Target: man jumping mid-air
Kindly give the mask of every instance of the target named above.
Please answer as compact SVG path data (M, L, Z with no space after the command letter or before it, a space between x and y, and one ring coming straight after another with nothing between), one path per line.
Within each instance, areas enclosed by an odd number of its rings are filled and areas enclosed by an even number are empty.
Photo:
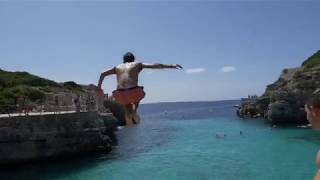
M154 64L143 63L139 62L135 62L135 56L129 52L124 55L123 59L123 63L116 66L101 73L98 84L98 88L99 94L103 94L103 90L101 88L102 83L105 77L111 75L115 74L117 78L117 90L113 91L113 96L115 99L115 101L123 105L124 105L126 114L125 116L126 121L126 125L130 125L134 124L139 123L140 119L137 113L138 106L140 101L145 97L145 93L142 86L138 86L138 80L139 74L144 68L159 69L171 68L174 69L182 69L182 66L176 64L168 65L156 63Z

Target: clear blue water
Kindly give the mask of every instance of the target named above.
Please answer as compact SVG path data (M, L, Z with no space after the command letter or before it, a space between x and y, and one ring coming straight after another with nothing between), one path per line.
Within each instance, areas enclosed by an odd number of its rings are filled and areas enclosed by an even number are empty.
M57 161L36 163L12 168L1 169L0 174L1 179L57 179L61 180L74 179L88 179L99 180L112 179L117 180L126 179L162 179L166 180L177 179L197 179L201 180L212 179L226 180L243 179L249 180L278 179L299 180L312 179L316 170L315 158L320 142L320 133L307 129L302 129L291 127L280 127L272 128L261 119L239 119L231 105L239 103L235 101L218 102L180 103L168 103L141 105L142 123L137 126L125 128L117 132L119 143L110 154L101 153L91 154L85 156Z

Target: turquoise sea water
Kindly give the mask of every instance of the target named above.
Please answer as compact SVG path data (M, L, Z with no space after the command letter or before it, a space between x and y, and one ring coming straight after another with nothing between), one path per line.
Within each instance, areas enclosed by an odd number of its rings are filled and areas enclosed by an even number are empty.
M50 162L44 162L9 168L0 170L1 179L57 179L61 180L72 179L95 179L99 180L112 179L116 180L127 179L162 179L166 180L175 179L197 179L201 180L212 179L226 180L241 179L282 179L295 180L312 179L316 170L315 159L320 143L320 133L309 130L290 127L280 127L272 128L261 119L240 119L235 116L235 110L231 107L237 101L225 101L223 102L189 103L170 103L141 105L142 122L140 125L128 128L127 127L118 132L118 144L110 154L96 153L80 157Z

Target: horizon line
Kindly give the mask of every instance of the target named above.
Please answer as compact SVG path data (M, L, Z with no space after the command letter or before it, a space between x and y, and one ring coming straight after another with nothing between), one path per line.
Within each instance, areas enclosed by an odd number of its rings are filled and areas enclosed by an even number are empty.
M187 103L202 102L212 102L227 101L239 101L243 98L238 98L240 99L234 99L218 100L203 100L187 101L167 101L153 102L141 103L140 105L152 104L167 103Z

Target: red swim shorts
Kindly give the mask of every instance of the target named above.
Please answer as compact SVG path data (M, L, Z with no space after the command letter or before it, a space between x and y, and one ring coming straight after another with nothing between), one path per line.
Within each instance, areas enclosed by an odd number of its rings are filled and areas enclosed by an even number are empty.
M139 86L135 87L127 89L120 89L113 91L113 96L117 102L124 105L132 103L135 103L140 101L145 97L145 93L142 86Z

